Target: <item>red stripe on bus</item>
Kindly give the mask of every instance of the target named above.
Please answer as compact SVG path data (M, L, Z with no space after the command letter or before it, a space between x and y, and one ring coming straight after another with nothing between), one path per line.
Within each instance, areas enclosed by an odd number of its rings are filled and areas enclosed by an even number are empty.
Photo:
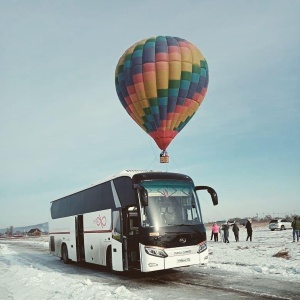
M84 231L84 233L109 233L113 231L110 230L95 230L91 231Z
M113 231L111 230L95 230L91 231L84 231L84 233L109 233ZM49 232L49 235L60 234L70 234L70 232Z

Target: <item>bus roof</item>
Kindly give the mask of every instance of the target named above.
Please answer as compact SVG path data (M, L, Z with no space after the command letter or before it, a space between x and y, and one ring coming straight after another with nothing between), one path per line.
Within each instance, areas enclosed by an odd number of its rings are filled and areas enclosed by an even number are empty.
M126 176L131 178L135 175L140 173L159 172L163 172L161 171L145 170L141 170L125 169L127 170L123 170L118 173L113 174L102 180L99 180L91 184L90 185L75 191L71 192L66 195L59 197L52 201L51 202L64 198L70 195L75 194L90 188L99 184L104 183L113 179L120 177Z
M167 177L175 179L182 179L182 178L190 180L192 179L189 176L177 173L173 173L160 171L148 170L133 170L127 169L129 170L124 170L120 172L110 176L103 180L95 182L89 186L86 187L73 192L63 196L55 199L56 200L50 201L53 202L62 199L69 196L83 191L103 183L108 182L116 178L122 177L126 177L133 178L134 175L137 175L135 180L143 180L143 179L146 174L144 173L146 173L150 174L145 178L150 178L154 176L154 178L162 178L165 176L162 174L168 174Z
M123 170L120 172L109 176L103 181L98 181L92 184L92 186L95 185L111 180L119 177L126 176L130 177L131 178L135 175L139 173L159 172L163 172L162 171L146 170L142 170L126 169L127 170Z

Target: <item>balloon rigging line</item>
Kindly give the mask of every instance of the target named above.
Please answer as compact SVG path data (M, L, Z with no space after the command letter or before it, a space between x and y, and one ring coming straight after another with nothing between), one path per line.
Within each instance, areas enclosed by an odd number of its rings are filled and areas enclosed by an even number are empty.
M172 158L172 163L173 161L178 171L180 170L180 169L177 164L173 157Z
M151 165L147 165L149 166L145 169L148 170L149 170L152 164L155 162L156 158L157 157L155 157L150 164Z
M150 144L154 155L155 158L156 156L156 155L155 151L153 147L152 139L149 137Z

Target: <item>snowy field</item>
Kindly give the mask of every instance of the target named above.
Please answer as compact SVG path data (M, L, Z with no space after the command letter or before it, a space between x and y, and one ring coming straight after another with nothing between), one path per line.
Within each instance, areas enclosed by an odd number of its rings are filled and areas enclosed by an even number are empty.
M212 268L252 274L260 273L266 275L273 276L282 280L300 282L300 242L292 243L292 230L278 231L271 231L265 227L253 228L253 237L252 242L246 242L247 233L244 227L240 226L240 242L235 242L234 235L231 230L229 238L230 243L226 244L221 242L217 242L209 241L209 261L208 268ZM209 238L209 228L207 228L207 234ZM274 256L278 253L278 257Z
M120 280L118 275L101 272L96 268L87 270L83 269L77 270L76 264L64 265L58 258L48 254L48 237L26 238L16 240L0 239L0 300L39 299L88 299L92 300L99 299L103 300L120 299L141 300L160 299L160 297L152 293L150 286L141 288L137 285L131 284L124 284L124 279ZM250 280L253 275L258 275L262 278L273 279L280 281L284 284L292 284L299 293L300 300L300 242L292 243L292 230L270 232L266 227L254 228L253 242L246 242L246 230L242 227L240 231L240 242L235 242L231 231L228 244L218 242L208 241L210 257L209 264L205 267L196 266L183 269L189 276L204 271L207 275L221 273L230 276L234 275L242 281ZM215 299L207 297L190 298L185 295L177 296L176 299ZM277 299L297 299L297 297L279 297ZM261 299L253 297L240 297L244 299ZM281 257L275 257L281 251ZM20 249L25 249L23 254ZM210 227L207 231L209 236Z

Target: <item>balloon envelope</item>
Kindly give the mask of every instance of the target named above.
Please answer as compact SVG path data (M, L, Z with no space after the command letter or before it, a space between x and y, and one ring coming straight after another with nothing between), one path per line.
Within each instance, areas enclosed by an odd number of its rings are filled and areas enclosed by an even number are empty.
M161 150L165 150L176 135L180 132L193 116L204 99L208 85L208 65L202 53L191 43L181 38L166 36L159 36L143 40L135 44L127 50L121 57L117 65L115 75L115 80L116 90L120 101L127 112L137 124L153 138Z

